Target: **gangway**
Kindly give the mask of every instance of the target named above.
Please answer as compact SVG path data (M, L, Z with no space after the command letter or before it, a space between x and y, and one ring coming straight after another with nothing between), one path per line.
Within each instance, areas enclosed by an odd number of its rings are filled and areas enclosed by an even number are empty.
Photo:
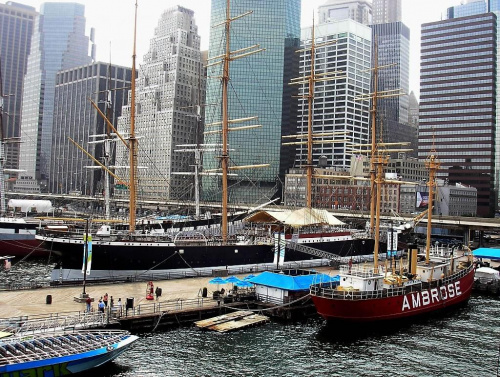
M330 260L334 264L338 264L342 261L342 257L336 254L328 252L298 243L293 237L290 241L287 240L285 244L286 247L292 250L294 250L321 258Z

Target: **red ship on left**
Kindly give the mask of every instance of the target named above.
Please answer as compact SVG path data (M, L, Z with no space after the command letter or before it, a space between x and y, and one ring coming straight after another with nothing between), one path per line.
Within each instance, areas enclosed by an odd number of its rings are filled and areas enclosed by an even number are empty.
M36 228L40 226L40 221L33 219L25 220L24 218L6 217L0 217L0 255L8 255L24 257L28 255L34 257L48 255L49 251L43 248L41 241L35 239Z

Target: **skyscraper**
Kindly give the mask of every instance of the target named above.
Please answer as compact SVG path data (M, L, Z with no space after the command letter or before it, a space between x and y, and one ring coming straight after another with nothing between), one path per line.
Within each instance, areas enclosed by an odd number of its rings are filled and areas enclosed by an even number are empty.
M415 149L417 142L417 129L408 125L409 103L409 74L410 32L408 27L401 22L391 22L372 25L373 41L372 49L377 52L377 60L373 59L372 64L381 67L378 72L378 82L377 91L393 91L400 90L405 94L378 99L377 106L378 130L382 131L381 138L384 142L410 142ZM416 156L418 152L414 151L408 152L410 156Z
M281 136L296 128L292 118L294 99L291 95L289 81L298 74L298 65L294 53L300 43L300 0L253 1L249 0L231 1L231 18L253 10L252 14L234 21L231 26L230 51L236 51L257 44L266 51L230 62L229 114L230 120L257 116L258 120L233 126L262 125L262 127L229 133L230 165L239 166L270 164L270 167L239 170L236 176L230 176L230 186L229 199L233 202L255 203L277 195L281 196L280 184L283 180L286 167L283 163L283 157L289 157L282 146ZM207 104L214 105L207 107L205 132L217 129L208 125L221 121L221 83L216 78L221 76L221 65L216 65L208 68L207 97ZM224 28L220 26L212 28L210 38L209 55L212 59L225 53ZM208 200L220 200L221 187L218 177L205 177L203 181L203 197ZM226 0L212 0L211 25L218 25L226 19ZM203 164L205 169L219 169L219 153L205 154ZM221 133L205 134L205 143L221 145Z
M348 19L352 19L365 25L370 25L372 22L372 5L370 1L366 0L328 0L326 3L318 7L319 23L323 23Z
M28 56L30 52L31 40L35 18L37 14L35 8L9 1L5 4L0 4L0 62L1 68L4 100L3 109L5 115L2 120L3 124L4 138L20 137L21 108L24 76L26 72ZM6 143L5 148L6 160L3 167L14 169L18 168L19 158L19 144L13 143Z
M470 16L423 24L422 28L421 51L419 149L419 158L424 159L436 151L442 167L438 173L439 177L448 178L451 183L467 184L477 188L478 216L491 216L496 208L497 193L495 189L495 150L496 108L497 104L496 89L498 78L496 66L497 56L497 18L492 12Z
M447 10L447 18L449 19L475 15L487 12L487 4L485 0L468 0L467 2L456 6L450 7Z
M191 200L193 192L193 176L188 174L184 176L174 173L193 172L194 153L186 153L176 152L178 145L195 144L200 142L201 113L198 112L205 99L203 95L205 86L200 48L200 38L196 24L193 11L179 5L163 12L158 22L154 36L150 41L150 47L143 60L136 84L136 106L135 131L139 141L138 160L140 166L147 168L138 170L137 192L140 197L146 199L157 198ZM126 106L118 122L118 132L125 132L129 131L130 106ZM117 154L120 165L128 165L128 150L119 144ZM118 171L121 176L128 176L128 171Z
M315 28L315 36L317 44L315 62L315 73L319 74L338 71L339 78L326 81L319 81L315 84L313 118L313 134L337 133L335 135L322 137L323 140L341 139L346 141L331 143L313 144L313 165L318 165L321 158L323 167L333 167L346 170L351 166L351 144L363 144L368 141L370 116L369 107L369 102L356 100L360 96L369 94L370 90L371 42L371 31L369 27L358 23L350 19L345 19L341 21L322 23ZM309 92L308 84L299 86L298 134L307 134L308 128L308 105L307 96ZM300 76L309 76L311 71L311 59L310 52L312 33L312 28L305 28L302 32L303 53L301 51L300 70ZM302 145L297 146L297 164L302 166L307 163L307 145ZM337 41L330 44L320 42Z
M105 107L106 103L110 104L112 117L110 121L115 124L114 119L121 114L121 109L126 103L127 97L125 89L131 85L131 69L99 62L62 71L57 73L55 89L54 124L52 135L53 144L50 168L49 191L53 193L66 194L72 191L77 191L86 195L93 195L102 193L105 188L103 177L105 173L100 169L89 169L85 166L97 165L67 138L70 137L101 163L104 152L102 143L94 144L98 140L92 135L103 135L108 131L104 120L92 105L89 99L99 106L100 110L105 114ZM110 89L108 98L107 93Z
M402 22L402 7L401 0L373 0L373 6L372 4L373 12L373 24L380 24L396 22Z
M89 39L85 35L85 28L84 5L73 3L43 3L39 15L36 19L31 45L31 51L28 61L28 67L25 78L22 107L20 161L20 168L26 170L25 178L40 180L43 191L48 177L51 151L56 71L67 69L90 63L92 59L88 54L89 46ZM15 187L21 191L23 187Z

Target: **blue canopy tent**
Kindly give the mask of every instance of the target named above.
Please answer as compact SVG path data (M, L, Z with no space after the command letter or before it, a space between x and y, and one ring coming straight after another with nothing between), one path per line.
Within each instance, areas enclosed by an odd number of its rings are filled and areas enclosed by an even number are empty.
M270 272L266 271L248 280L251 283L257 284L269 287L277 288L290 291L307 291L312 284L325 283L339 280L339 275L333 277L325 274L315 274L294 276Z
M475 250L473 250L473 253L474 257L479 258L484 258L494 260L500 260L500 249L492 248L479 248Z
M225 284L227 283L226 280L220 277L218 277L211 279L209 282L209 284L217 284L217 290L219 290L219 285L221 284Z
M237 286L241 288L249 288L253 286L253 284L247 281L240 281L235 283L235 286Z
M232 283L236 283L242 280L235 276L231 276L227 278L226 277L225 282Z

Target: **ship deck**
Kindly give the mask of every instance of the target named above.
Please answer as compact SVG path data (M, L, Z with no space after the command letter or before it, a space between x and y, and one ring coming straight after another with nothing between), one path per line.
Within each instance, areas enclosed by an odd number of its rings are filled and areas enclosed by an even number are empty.
M80 354L100 348L110 346L115 344L129 336L128 332L120 330L88 330L84 331L77 331L57 333L45 333L28 336L24 335L20 337L4 338L0 340L0 366L7 365L16 364L65 356Z

